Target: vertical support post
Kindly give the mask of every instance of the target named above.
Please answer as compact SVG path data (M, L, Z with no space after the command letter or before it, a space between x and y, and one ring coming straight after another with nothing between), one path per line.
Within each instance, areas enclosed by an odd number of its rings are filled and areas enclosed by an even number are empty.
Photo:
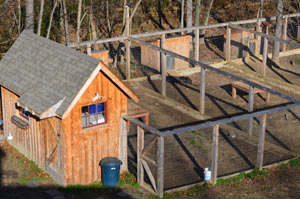
M199 29L196 29L195 34L195 38L196 36L195 41L195 45L194 43L195 47L194 45L195 49L195 53L194 57L196 61L199 61L199 41L200 43L199 39L200 33L199 34Z
M125 115L125 113L123 113L121 114L120 129L120 148L119 150L120 158L122 162L121 168L121 172L126 171L128 171L128 165L127 148L127 128L127 122L121 117Z
M217 174L218 162L218 158L219 142L219 125L217 125L213 127L213 140L212 157L212 166L211 164L212 174L211 183L214 184L216 184L217 180Z
M141 154L144 148L144 131L141 127L137 126L137 180L139 184L142 184L144 181L144 172L141 160Z
M159 136L157 144L158 144L157 149L157 195L161 197L163 197L164 185L164 138L161 136Z
M127 79L130 79L130 40L128 39L127 38L125 42L126 50L126 75ZM126 24L125 35L128 36L130 35L130 22L129 9L130 9L127 5L126 8Z
M201 68L201 75L200 82L201 80L200 87L200 105L199 110L201 114L204 114L205 112L205 90L206 84L205 86L206 81L205 78L205 74L206 72L204 68Z
M265 36L264 38L264 42L263 55L262 71L263 78L264 77L266 76L266 67L267 63L268 49L268 40Z
M88 45L87 48L87 53L90 57L92 53L91 52L91 45Z
M285 40L287 39L287 29L288 21L288 17L286 17L285 19L284 17L283 26L283 30L282 39ZM283 43L282 46L282 52L286 51L286 43Z
M183 30L184 26L184 14L185 0L181 0L181 27ZM184 35L184 33L182 30L181 35Z
M265 114L263 115L262 115L260 120L259 137L258 149L257 158L257 162L256 167L260 170L262 170L263 166L263 161L264 149L265 135L266 121L267 115Z
M161 86L162 86L161 90L161 94L164 96L166 96L166 57L165 53L162 52L160 53L161 57L161 69L162 81ZM161 43L160 45L164 50L165 46L165 34L162 34L161 37Z
M261 44L260 46L261 42L261 36L257 35L256 36L255 51L255 56L258 56L260 54ZM257 32L261 32L261 21L258 21L257 24L256 30Z
M249 114L251 112L253 112L254 100L254 88L255 87L251 86L249 88L249 95L248 104L249 102L248 106L248 110ZM252 135L253 129L253 117L251 117L249 118L248 131L249 135Z
M230 61L231 47L231 29L228 25L227 27L226 36L226 61Z

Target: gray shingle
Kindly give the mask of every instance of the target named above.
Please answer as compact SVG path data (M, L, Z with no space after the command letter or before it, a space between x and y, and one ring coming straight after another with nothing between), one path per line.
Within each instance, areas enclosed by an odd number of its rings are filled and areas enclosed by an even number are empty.
M98 65L99 61L87 55L37 35L25 30L23 32L0 62L0 84L15 92L20 95L19 101L33 110L38 113L41 114L65 97L66 97L60 108L57 110L57 114L62 115L65 111L88 78Z

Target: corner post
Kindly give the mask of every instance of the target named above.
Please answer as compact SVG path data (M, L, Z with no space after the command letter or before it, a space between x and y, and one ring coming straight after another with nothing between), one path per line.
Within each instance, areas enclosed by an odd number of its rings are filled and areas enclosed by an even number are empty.
M157 194L159 197L163 197L164 185L164 139L161 135L158 139L157 145Z
M254 100L254 88L255 87L251 86L249 88L249 95L248 104L249 102L248 106L248 110L249 114L251 112L253 112ZM249 118L248 131L249 135L252 135L253 129L253 117L251 117Z
M266 76L266 67L267 63L268 49L268 40L265 36L264 38L264 42L263 55L262 71L263 78L264 77Z
M266 121L267 115L265 114L261 116L260 121L259 136L258 151L257 156L257 160L256 167L260 170L262 170L263 166L263 161L264 149L265 135Z
M91 47L90 43L87 47L87 53L90 57L92 53L91 52Z
M231 49L231 29L229 25L227 26L226 35L226 61L230 61Z
M126 76L127 80L130 79L130 46L131 44L129 39L126 39L125 43L126 49ZM128 38L130 34L130 15L129 13L130 9L127 5L126 7L126 23L125 34Z
M162 85L161 91L163 96L166 96L166 57L165 53L162 52L160 53L161 57L161 68L162 82L161 87ZM162 34L161 37L161 42L160 47L164 49L165 47L165 34Z
M121 114L120 129L120 148L119 155L122 162L121 168L121 172L126 171L128 171L128 167L127 150L127 123L125 119L123 119L123 116L127 115L124 113Z
M144 131L141 127L137 126L137 178L138 184L142 184L144 181L144 171L141 160L141 155L144 148Z
M195 49L195 53L194 57L196 61L199 61L199 41L200 43L199 36L200 36L199 29L196 29L195 34L195 38L196 36L195 41L194 47Z
M255 56L258 56L260 54L261 44L261 36L257 35L256 36L255 51ZM262 21L258 20L256 30L257 32L261 32L261 22Z
M287 29L288 21L288 17L285 17L283 23L283 29L282 38L283 40L287 40ZM285 52L286 50L286 43L283 43L282 46L282 52Z
M218 157L219 141L219 125L217 125L213 127L213 140L212 157L212 163L211 167L212 171L211 183L215 185L217 181L217 175L218 161Z
M205 78L205 74L206 72L204 68L201 68L201 72L200 76L201 74L200 82L201 80L200 87L200 105L199 110L201 114L205 114L205 90L206 84L205 86L206 81Z

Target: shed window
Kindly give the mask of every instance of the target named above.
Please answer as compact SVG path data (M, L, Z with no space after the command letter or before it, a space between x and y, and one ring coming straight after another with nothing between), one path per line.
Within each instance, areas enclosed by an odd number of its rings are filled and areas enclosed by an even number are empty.
M104 102L102 103L100 103L82 107L82 127L84 128L98 125L106 123L106 103Z

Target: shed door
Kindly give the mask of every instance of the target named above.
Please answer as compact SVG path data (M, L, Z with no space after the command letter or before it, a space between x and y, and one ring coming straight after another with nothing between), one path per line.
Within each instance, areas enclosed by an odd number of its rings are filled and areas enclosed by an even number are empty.
M45 128L46 132L45 140L46 152L46 169L53 179L58 183L62 185L63 185L63 166L62 139L62 135L61 120L60 120L56 118L50 118L46 120Z

